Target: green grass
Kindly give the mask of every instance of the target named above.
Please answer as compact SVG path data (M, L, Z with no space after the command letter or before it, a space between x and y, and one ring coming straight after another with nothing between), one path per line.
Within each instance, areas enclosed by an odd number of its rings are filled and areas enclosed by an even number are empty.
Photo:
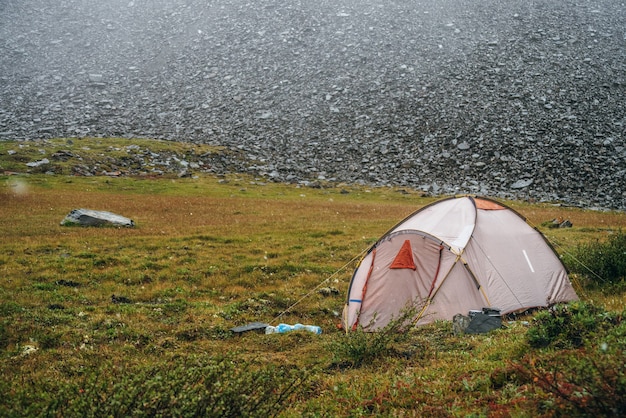
M367 336L351 340L336 328L349 282L359 254L398 221L435 198L405 190L337 185L309 188L273 183L242 175L217 176L200 172L196 178L133 175L81 177L69 175L75 162L67 161L52 175L28 170L23 161L37 159L41 149L67 148L66 139L28 144L28 152L18 143L0 141L0 167L7 172L0 181L0 415L173 415L191 415L196 411L223 416L252 413L241 408L248 402L280 416L398 416L551 416L557 403L549 392L514 370L516 363L554 349L532 348L525 337L530 327L519 320L492 334L476 336L452 336L450 322L425 326L389 343ZM606 242L613 232L626 227L625 213L604 213L525 202L506 202L525 216L551 239L562 256L570 253L586 242ZM63 227L59 223L69 211L80 207L110 211L135 219L135 229ZM112 139L73 140L74 149L112 155L130 143L183 156L192 146L170 143ZM277 335L251 333L235 336L228 329L253 321L315 324L323 327L324 334L297 333ZM625 309L623 290L583 287L574 275L580 297L617 313ZM540 225L558 216L572 220L574 228L554 230ZM323 295L315 290L321 285L338 289L340 294ZM210 386L201 373L213 376L223 390ZM112 295L126 297L131 303L112 303ZM260 400L254 388L273 389ZM248 388L238 393L233 387Z

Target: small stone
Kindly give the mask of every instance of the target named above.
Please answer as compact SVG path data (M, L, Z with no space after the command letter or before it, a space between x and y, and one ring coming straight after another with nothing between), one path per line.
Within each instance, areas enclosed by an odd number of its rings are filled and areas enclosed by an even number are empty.
M36 161L27 163L25 164L29 167L38 167L42 165L48 164L51 162L46 158L43 159L38 161Z
M533 183L533 179L521 179L512 184L510 187L514 189L521 189L529 186Z
M38 350L38 348L36 346L32 345L25 345L22 349L20 355L24 357L29 356L37 352Z

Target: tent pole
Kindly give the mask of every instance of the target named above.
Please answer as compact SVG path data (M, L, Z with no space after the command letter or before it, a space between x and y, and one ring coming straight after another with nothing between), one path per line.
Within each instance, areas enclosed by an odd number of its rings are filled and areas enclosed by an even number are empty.
M433 285L431 288L431 291L426 299L424 306L413 322L415 325L419 321L424 314L426 310L430 305L433 299L443 284L449 276L456 263L461 259L461 255L457 255L455 260L451 267L442 280L440 285L438 288L434 289L434 284L436 281L437 277L434 278ZM439 271L439 266L438 269Z

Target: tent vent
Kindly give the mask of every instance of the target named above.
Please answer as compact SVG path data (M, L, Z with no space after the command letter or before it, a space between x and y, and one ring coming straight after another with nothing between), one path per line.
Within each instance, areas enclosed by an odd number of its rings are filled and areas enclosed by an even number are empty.
M416 266L414 260L410 240L405 240L401 248L390 267L392 269L409 269L416 270Z

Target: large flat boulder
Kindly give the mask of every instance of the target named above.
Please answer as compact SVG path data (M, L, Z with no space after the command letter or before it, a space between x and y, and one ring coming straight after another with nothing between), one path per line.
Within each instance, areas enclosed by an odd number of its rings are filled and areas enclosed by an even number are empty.
M135 225L134 221L126 217L109 212L81 208L72 210L61 222L61 225L66 226L76 225L81 226L113 226L134 227Z

